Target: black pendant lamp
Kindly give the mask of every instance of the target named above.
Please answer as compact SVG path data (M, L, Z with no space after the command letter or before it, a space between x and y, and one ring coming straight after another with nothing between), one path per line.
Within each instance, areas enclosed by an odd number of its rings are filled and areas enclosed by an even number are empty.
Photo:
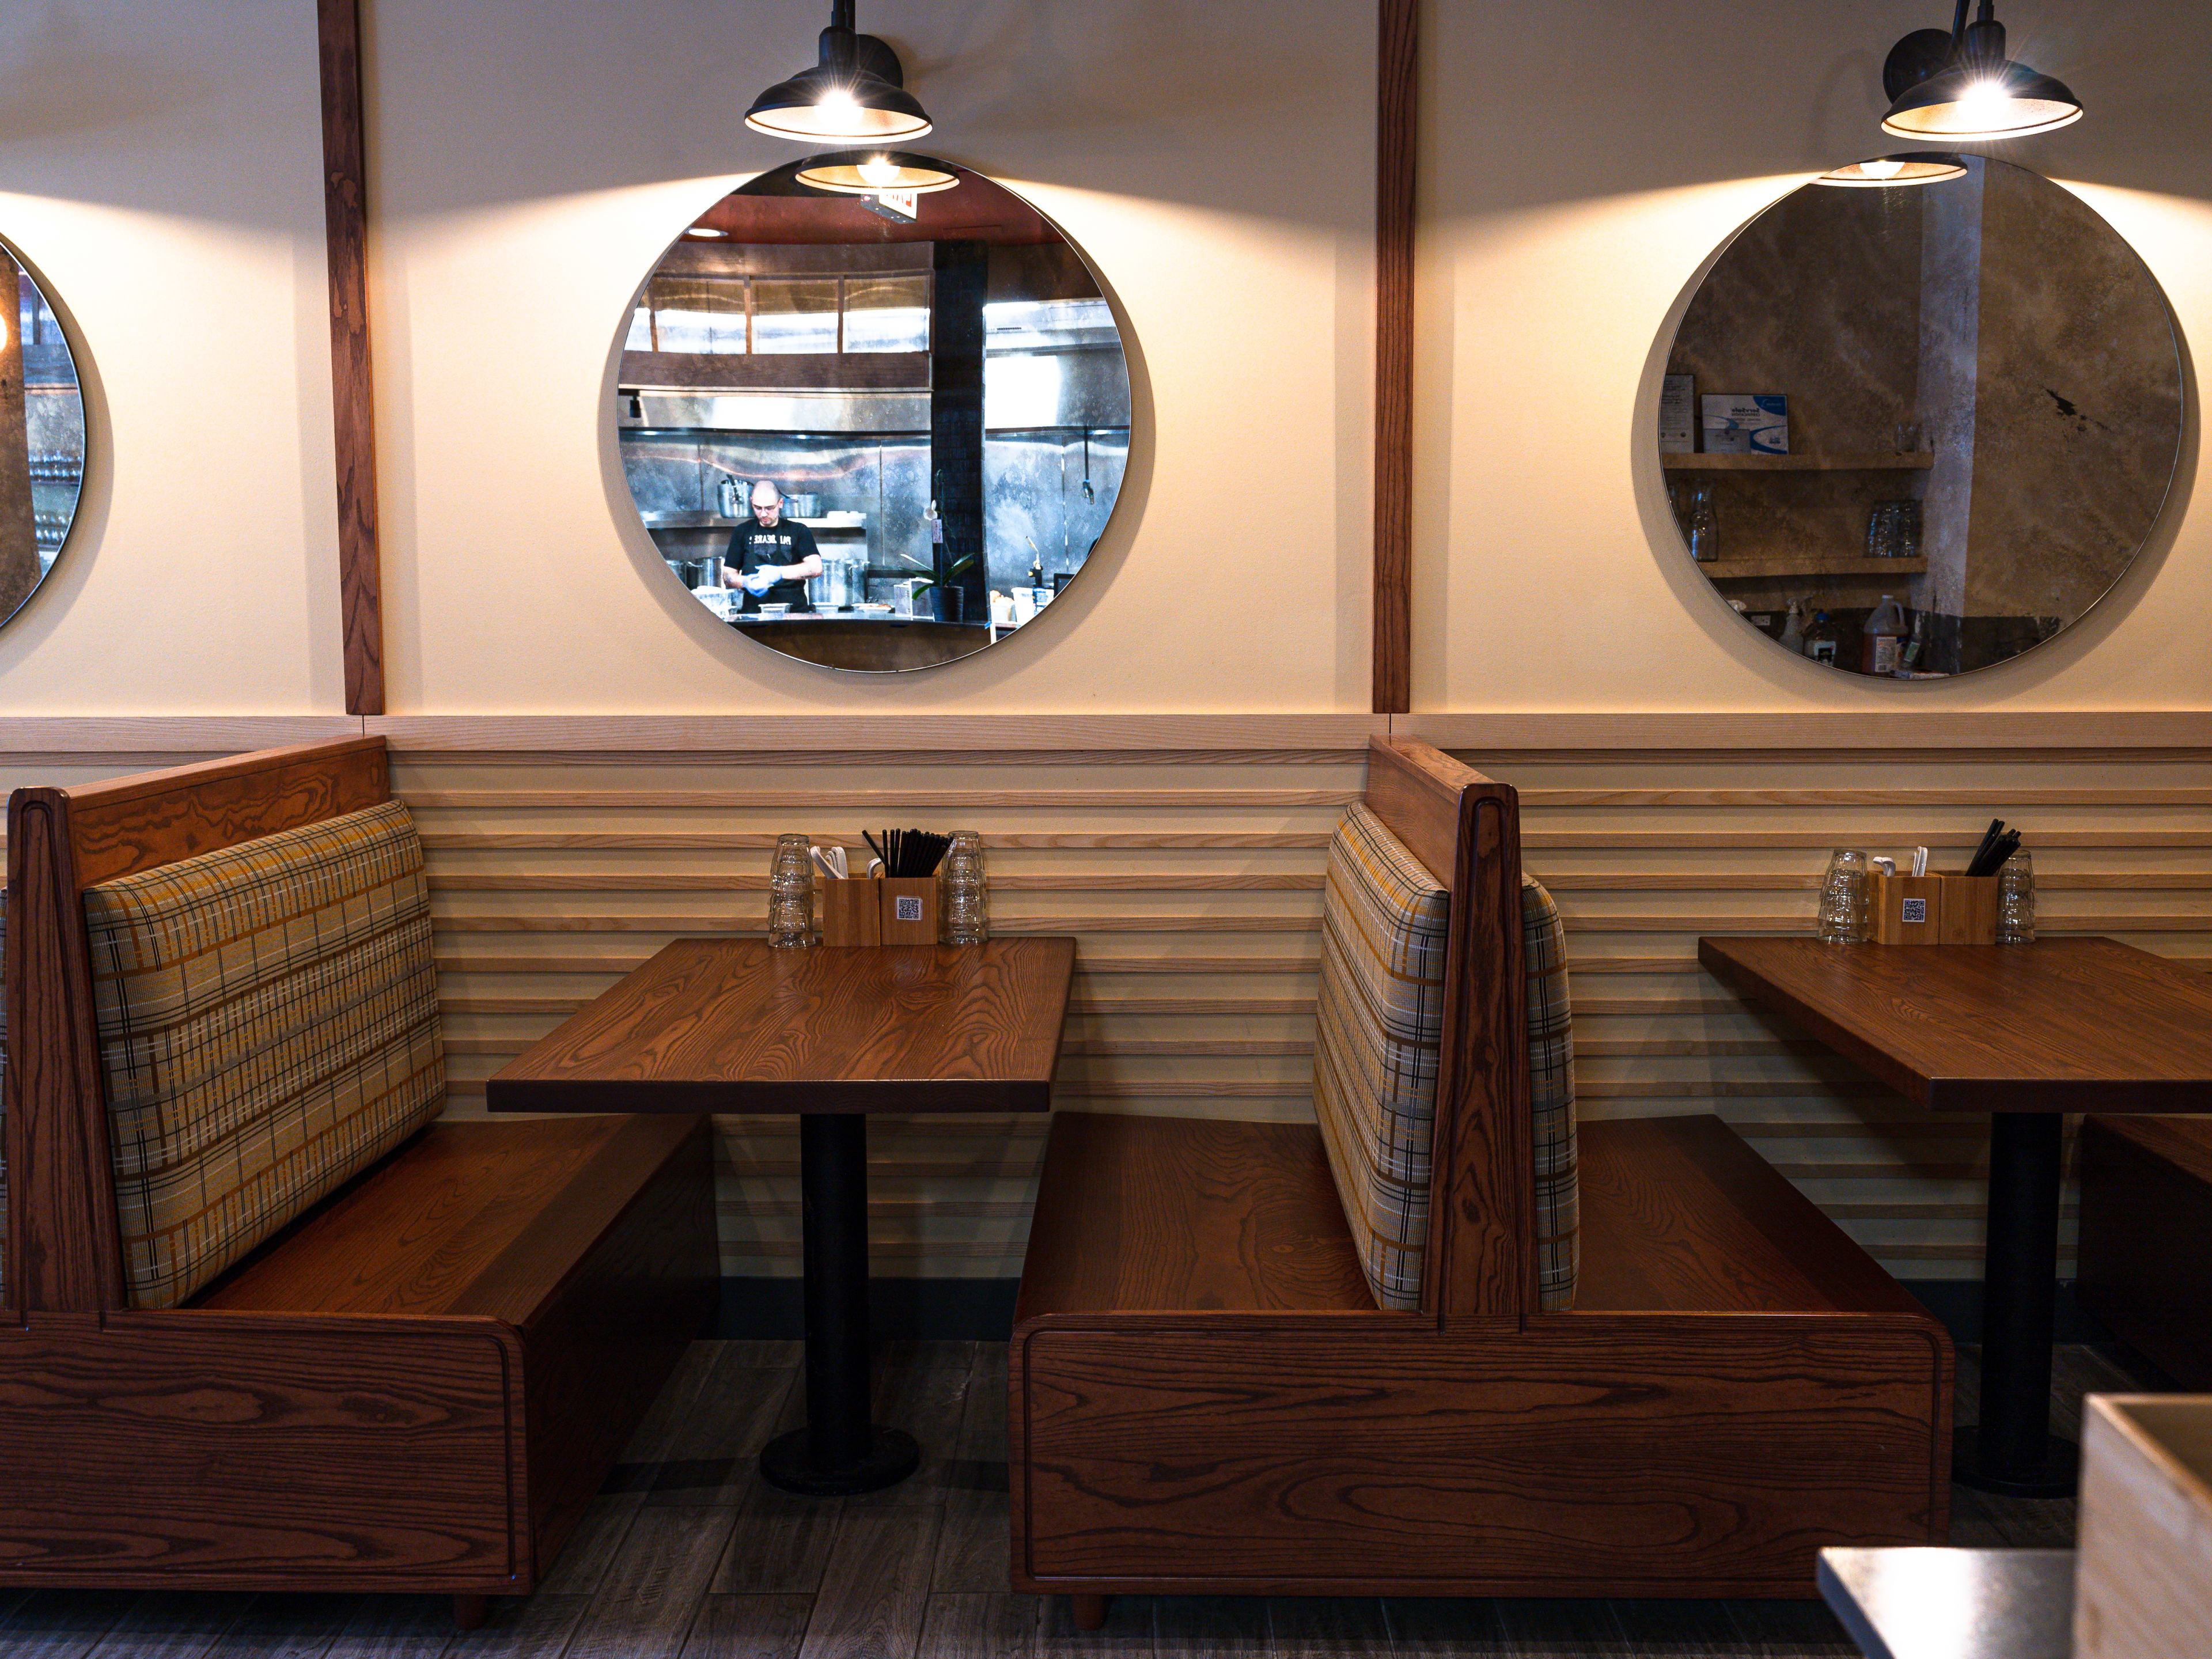
M1905 138L1975 139L2006 138L2054 130L2081 118L2083 106L2067 85L2007 58L2005 29L1994 17L1994 0L1981 0L1972 25L1966 23L1969 0L1958 0L1952 31L1925 29L1909 33L1894 46L1884 65L1884 88L1893 101L1881 124L1884 131Z
M889 192L930 193L956 187L958 177L942 163L927 157L895 151L856 149L815 156L795 175L799 184L840 194L875 195Z
M879 39L855 33L854 0L833 0L831 22L820 34L818 64L769 88L756 99L745 115L745 125L759 132L804 141L880 142L915 137L931 131L932 122L918 100L903 88L902 68L895 52Z
M1866 160L1835 168L1814 179L1817 184L1832 186L1887 188L1926 185L1964 176L1967 169L1960 157L1933 151L1919 151Z

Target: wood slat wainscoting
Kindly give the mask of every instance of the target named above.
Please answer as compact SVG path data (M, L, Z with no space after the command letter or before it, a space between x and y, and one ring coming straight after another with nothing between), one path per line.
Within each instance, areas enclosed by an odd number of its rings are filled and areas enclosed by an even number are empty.
M395 750L395 789L415 809L430 856L455 1111L479 1110L483 1078L672 937L763 929L769 849L782 830L846 846L860 868L868 856L860 830L899 825L979 829L987 842L994 927L1003 933L1073 933L1079 939L1078 973L1056 1100L1097 1108L1191 1115L1290 1115L1308 1112L1321 881L1329 835L1364 777L1364 730L1358 739L1231 750L1103 750L990 756L981 745L901 756L848 754L831 765L790 754L563 757ZM1007 1279L1018 1274L1043 1141L1042 1120L1005 1116L872 1120L872 1246L881 1273ZM796 1121L720 1119L724 1273L735 1276L797 1274L800 1247Z
M672 937L761 928L768 850L778 831L799 829L861 852L860 829L891 824L979 828L988 841L994 922L1002 932L1074 932L1080 947L1059 1100L1089 1109L1291 1119L1308 1114L1322 868L1328 833L1360 786L1368 716L1123 719L961 719L838 722L842 753L803 753L823 723L799 720L386 720L396 791L415 808L430 853L455 1112L475 1115L491 1071ZM1588 1117L1717 1110L1902 1279L1978 1276L1986 1121L1929 1118L1712 981L1694 960L1698 933L1808 930L1827 850L1838 844L1903 855L1917 842L1956 868L1993 814L2021 824L2035 854L2045 931L2108 933L2170 957L2212 960L2212 729L2200 715L1964 716L1881 734L1844 717L1401 717L1396 723L1521 789L1526 866L1553 890L1569 927L1583 1111ZM880 1121L872 1145L874 1250L887 1274L1008 1279L1018 1273L1043 1133L1034 1120ZM798 1273L796 1124L732 1119L720 1123L723 1271L734 1276ZM0 722L0 782L68 782L256 741L253 722Z

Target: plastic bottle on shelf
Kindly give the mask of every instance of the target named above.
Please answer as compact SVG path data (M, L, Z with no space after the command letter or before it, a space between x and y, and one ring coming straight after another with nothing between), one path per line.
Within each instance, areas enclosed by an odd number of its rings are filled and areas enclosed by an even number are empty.
M1838 641L1826 611L1816 611L1812 622L1803 633L1803 653L1810 659L1834 665L1837 658Z
M1700 562L1714 561L1718 558L1717 510L1711 485L1700 484L1692 492L1688 523L1688 545L1693 560Z
M1900 657L1901 666L1907 671L1917 670L1927 652L1929 613L1925 611L1916 611L1913 614L1910 635L1904 645Z
M1789 601L1779 641L1785 648L1800 654L1804 653L1804 634L1805 622L1802 602L1794 599Z
M1908 629L1903 611L1893 596L1884 594L1879 605L1870 614L1862 630L1861 671L1868 675L1891 677L1902 665L1902 651Z

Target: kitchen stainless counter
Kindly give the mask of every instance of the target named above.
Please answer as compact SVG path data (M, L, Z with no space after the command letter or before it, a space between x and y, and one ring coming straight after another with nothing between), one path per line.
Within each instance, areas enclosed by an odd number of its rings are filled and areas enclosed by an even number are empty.
M963 657L984 647L988 641L988 625L981 623L945 623L925 618L816 612L772 617L741 613L730 622L738 632L788 654L825 665L842 669L885 672L928 666Z

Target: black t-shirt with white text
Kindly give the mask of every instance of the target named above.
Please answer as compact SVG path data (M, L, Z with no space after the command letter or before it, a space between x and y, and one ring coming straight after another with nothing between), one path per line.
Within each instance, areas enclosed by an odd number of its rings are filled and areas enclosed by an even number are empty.
M795 566L817 554L817 548L810 527L781 515L773 528L762 526L756 519L734 529L723 558L736 574L746 574L765 566ZM812 611L804 580L781 580L761 596L741 590L741 611L757 612L763 602L787 603L793 612Z

